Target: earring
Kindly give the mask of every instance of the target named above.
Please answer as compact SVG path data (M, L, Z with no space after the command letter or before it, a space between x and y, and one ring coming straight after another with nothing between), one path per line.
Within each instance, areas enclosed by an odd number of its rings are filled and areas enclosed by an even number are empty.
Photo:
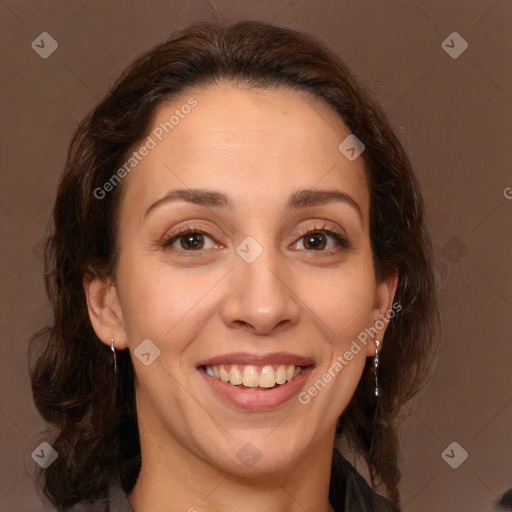
M377 371L379 362L378 357L378 351L380 343L380 341L376 340L374 340L376 345L376 352L374 360L375 383L375 396L379 398L379 391L378 384Z
M114 343L114 339L112 337L111 345L111 349L113 353L114 363L115 373L117 373L117 367L116 356Z

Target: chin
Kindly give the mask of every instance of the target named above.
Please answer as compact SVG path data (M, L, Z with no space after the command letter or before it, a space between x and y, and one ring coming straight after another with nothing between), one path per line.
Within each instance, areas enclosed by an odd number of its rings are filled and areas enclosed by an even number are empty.
M238 435L224 448L217 451L210 460L217 466L233 475L241 477L255 477L277 472L283 473L297 466L298 462L304 457L307 447L303 440L299 442L293 442L293 435L285 431L280 435L269 434L267 430L257 435L253 433L246 435Z

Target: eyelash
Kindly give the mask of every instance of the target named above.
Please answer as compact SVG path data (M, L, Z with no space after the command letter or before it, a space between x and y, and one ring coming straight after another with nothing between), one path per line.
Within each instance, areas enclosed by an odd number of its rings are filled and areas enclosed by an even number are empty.
M298 239L302 239L308 235L321 233L331 237L339 244L342 248L347 249L349 248L349 242L344 236L337 232L332 229L328 228L326 223L322 223L320 227L316 226L312 227L307 227L300 231L295 235ZM317 251L307 251L310 252L319 252ZM327 251L319 251L322 252L329 252Z
M349 249L349 242L343 235L333 230L328 228L326 223L322 223L321 226L308 227L295 234L298 240L306 237L307 235L320 233L329 236L335 240L342 249ZM198 227L188 225L183 228L171 234L163 240L161 245L165 250L181 237L190 234L200 234L208 237L214 240L210 234ZM183 252L201 252L201 250L190 250L182 249ZM324 250L318 251L303 249L309 252L330 252Z

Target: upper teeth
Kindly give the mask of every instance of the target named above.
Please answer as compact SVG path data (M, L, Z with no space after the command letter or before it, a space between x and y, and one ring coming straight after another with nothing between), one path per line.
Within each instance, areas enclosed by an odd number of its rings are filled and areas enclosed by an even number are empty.
M267 365L262 367L258 367L251 365L215 365L213 366L206 366L205 371L210 376L235 385L242 384L247 387L254 387L271 388L278 384L283 384L302 374L302 367L293 365L281 365L277 366Z

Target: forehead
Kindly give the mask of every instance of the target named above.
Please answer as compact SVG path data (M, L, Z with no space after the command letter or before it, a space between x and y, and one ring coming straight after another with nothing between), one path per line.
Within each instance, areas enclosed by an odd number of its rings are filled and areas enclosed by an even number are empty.
M156 111L148 137L141 144L151 147L140 160L127 179L124 203L129 202L132 210L143 208L168 191L176 188L197 187L222 190L233 198L233 205L246 208L252 203L271 207L275 203L284 202L296 189L337 188L355 197L366 216L368 208L368 195L363 158L349 161L337 148L350 133L340 117L329 107L306 92L283 88L256 91L240 87L228 82L221 82L203 89L191 89L177 98L163 104Z

